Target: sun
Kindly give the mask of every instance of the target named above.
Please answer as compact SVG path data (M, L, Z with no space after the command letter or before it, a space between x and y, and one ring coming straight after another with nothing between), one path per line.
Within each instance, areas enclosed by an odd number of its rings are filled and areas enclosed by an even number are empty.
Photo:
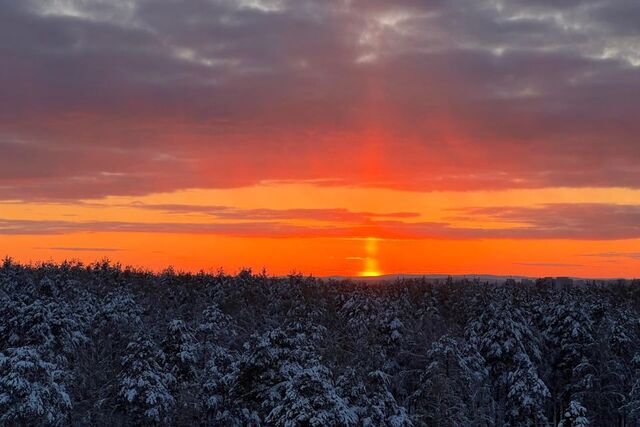
M360 272L359 275L361 277L378 277L382 275L382 273L378 271L362 271L364 272Z

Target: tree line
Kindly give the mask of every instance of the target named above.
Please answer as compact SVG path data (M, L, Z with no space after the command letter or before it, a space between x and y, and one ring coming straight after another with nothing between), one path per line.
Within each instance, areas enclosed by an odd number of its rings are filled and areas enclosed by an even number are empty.
M372 426L635 426L640 425L640 289L638 281L600 282L558 286L552 281L491 283L450 279L443 283L422 279L401 279L383 283L320 279L298 275L275 277L244 270L238 274L178 273L170 269L158 274L103 262L87 265L77 262L23 266L6 258L0 267L0 424L5 425Z

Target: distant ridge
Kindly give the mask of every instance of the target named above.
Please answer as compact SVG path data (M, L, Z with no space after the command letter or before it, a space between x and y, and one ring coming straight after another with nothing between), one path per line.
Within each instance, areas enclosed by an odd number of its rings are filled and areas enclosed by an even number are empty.
M524 276L507 276L480 274L448 275L450 274L385 274L387 275L373 276L342 276L338 275L321 277L321 279L330 280L344 280L367 281L393 281L401 279L420 279L441 280L445 280L450 277L456 280L462 280L460 279L487 281L500 283L512 279L517 281L528 280L534 281L537 278Z
M514 280L520 282L534 282L539 279L549 278L554 280L561 279L568 279L573 281L577 284L587 281L601 281L606 282L622 280L628 281L632 279L616 278L593 278L571 277L557 277L553 276L545 277L539 277L512 275L471 274L450 275L446 274L389 274L377 276L339 276L341 275L319 277L320 279L327 280L349 280L369 282L382 282L399 280L404 279L422 279L442 281L446 280L450 277L455 280L478 280L482 282L499 283L504 283L508 280Z

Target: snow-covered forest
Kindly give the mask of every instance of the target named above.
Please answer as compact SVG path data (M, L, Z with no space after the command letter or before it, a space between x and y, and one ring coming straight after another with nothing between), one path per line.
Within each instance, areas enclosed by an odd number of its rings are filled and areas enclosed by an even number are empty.
M171 269L159 275L102 263L23 266L6 259L0 269L0 425L88 425L337 426L563 426L608 425L631 426L640 424L640 287L638 282L563 284L549 282L493 284L451 280L441 283L415 279L383 283L322 280L298 276L279 278L243 271L234 276L223 274L175 274Z

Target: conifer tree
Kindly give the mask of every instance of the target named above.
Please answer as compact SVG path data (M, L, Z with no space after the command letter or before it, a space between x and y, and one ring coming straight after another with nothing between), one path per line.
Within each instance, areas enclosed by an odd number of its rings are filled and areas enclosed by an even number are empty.
M167 420L175 402L170 390L176 378L166 369L164 354L154 343L142 334L136 334L126 349L126 354L122 358L122 370L118 378L120 387L119 396L122 408L125 414L129 415L134 423L146 424L151 423L160 424Z
M71 399L65 385L65 381L69 380L66 373L54 363L46 361L38 349L33 346L8 348L0 354L0 423L4 425L59 425L65 423L72 405Z

